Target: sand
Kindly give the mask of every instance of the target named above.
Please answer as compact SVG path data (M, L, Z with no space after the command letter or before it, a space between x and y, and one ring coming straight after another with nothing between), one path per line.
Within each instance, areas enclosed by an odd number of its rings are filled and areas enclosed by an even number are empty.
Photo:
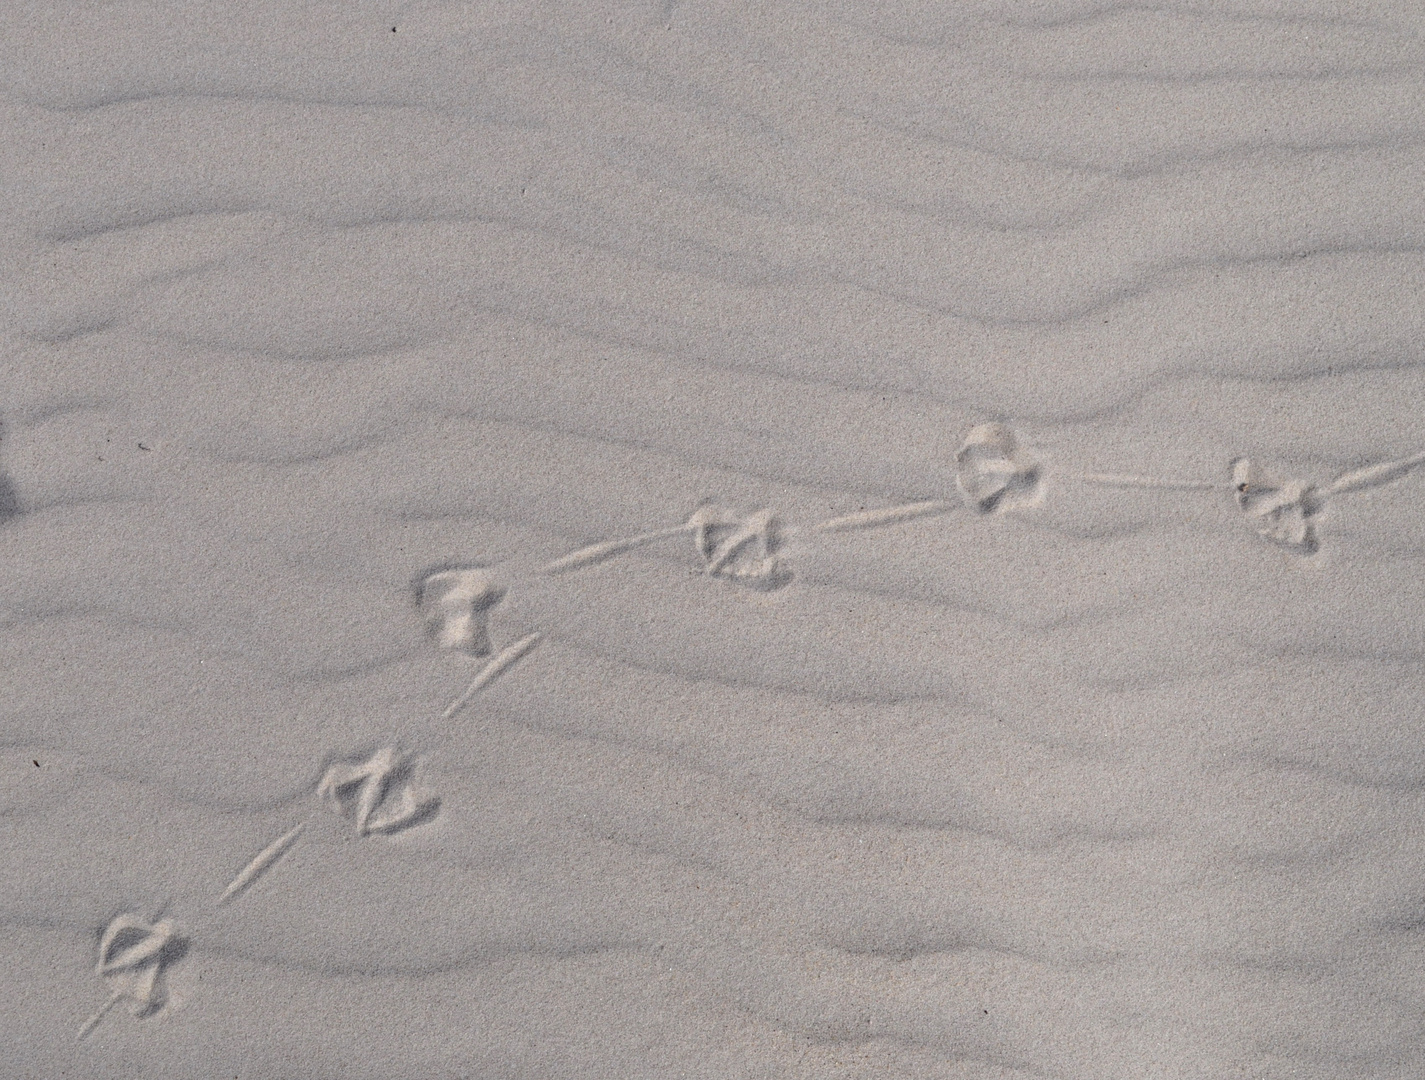
M1 48L0 301L0 1076L276 1080L759 1078L968 1080L1419 1077L1425 1054L1425 187L1425 13L1404 1L889 4L280 4L10 3Z

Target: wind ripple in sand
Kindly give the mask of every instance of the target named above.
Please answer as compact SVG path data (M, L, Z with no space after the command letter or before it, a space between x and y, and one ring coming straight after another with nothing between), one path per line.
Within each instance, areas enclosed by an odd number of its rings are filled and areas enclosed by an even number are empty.
M0 462L0 611L9 881L11 1070L17 1075L319 1075L760 1076L1389 1076L1420 1060L1420 731L1422 339L1420 20L1408 6L1303 4L1287 18L1065 2L1035 13L997 2L857 11L724 5L520 10L416 4L386 19L361 8L173 14L130 3L76 11L26 2L0 52L12 141ZM169 1024L141 954L87 1040L70 1039L94 985L71 977L96 928L149 895L172 896L193 952L171 972L203 988ZM407 756L376 731L433 764L443 801L431 828L407 828L430 794L397 776ZM95 763L63 779L34 745ZM338 811L291 827L318 785ZM477 697L445 722L454 669ZM124 999L164 1020L107 1021ZM614 538L559 557L563 538Z

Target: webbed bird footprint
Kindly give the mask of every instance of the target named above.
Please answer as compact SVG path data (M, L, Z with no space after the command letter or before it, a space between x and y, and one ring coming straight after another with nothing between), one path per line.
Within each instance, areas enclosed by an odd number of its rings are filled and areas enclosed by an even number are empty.
M746 513L710 504L699 508L688 520L688 528L692 532L695 549L702 560L707 574L760 588L776 588L790 580L791 574L781 559L778 521L769 509Z
M126 999L130 1002L130 1011L136 1018L144 1018L158 1012L167 1001L165 975L168 968L186 954L189 943L172 919L164 918L152 924L133 912L117 915L101 935L96 973L112 987L110 997L79 1031L78 1037L82 1038L92 1031L115 1004Z
M689 535L708 575L766 589L775 588L787 582L791 576L779 551L781 540L778 521L769 509L747 513L708 502L699 507L684 524L588 545L555 560L544 567L544 572L556 574L595 565L655 541Z
M492 650L488 629L489 612L505 596L505 589L497 583L489 570L478 567L462 567L435 572L423 577L417 589L417 605L428 633L440 648L486 657Z
M411 759L388 747L377 751L364 761L340 761L328 767L317 787L317 796L332 805L342 816L354 820L358 837L399 832L429 821L439 809L441 799L430 793L412 789L414 765ZM306 829L307 823L301 822L270 843L250 861L229 884L219 898L219 904L227 904L245 893L293 848Z
M985 423L972 428L956 456L957 484L965 500L979 513L993 513L1035 504L1041 499L1042 468L1037 458L1021 445L1013 431L1002 423Z
M440 799L431 793L413 791L413 761L391 748L383 748L364 761L333 764L327 771L318 788L318 795L333 805L341 815L354 821L358 836L364 837L376 833L391 834L419 825L431 819L439 809Z
M1324 500L1315 487L1302 481L1278 482L1251 460L1243 458L1231 463L1233 496L1237 506L1247 517L1258 534L1268 541L1298 554L1309 555L1320 549L1314 519L1323 508Z

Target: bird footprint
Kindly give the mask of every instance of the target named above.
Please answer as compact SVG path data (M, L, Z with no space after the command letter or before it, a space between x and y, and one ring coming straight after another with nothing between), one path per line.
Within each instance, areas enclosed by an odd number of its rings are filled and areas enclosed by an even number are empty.
M357 763L338 763L328 769L318 788L318 794L335 806L339 813L355 821L358 837L377 833L391 834L421 824L433 817L440 805L439 797L428 793L418 793L412 789L413 761L390 747L376 751L368 760Z
M1022 446L1010 428L1000 423L985 423L972 428L957 454L957 483L963 496L972 507L983 514L1035 504L1041 496L1041 466L1037 459Z
M112 988L110 997L79 1031L78 1038L84 1038L120 1000L129 1000L131 1014L140 1019L160 1011L167 1000L164 976L168 968L187 952L188 942L172 919L166 917L152 924L135 913L124 913L112 920L101 937L96 974L105 979Z
M1250 460L1243 458L1232 463L1232 486L1236 505L1247 516L1258 534L1270 542L1299 554L1310 555L1320 549L1314 519L1321 510L1325 502L1314 486L1301 481L1278 482Z
M426 576L417 588L417 605L430 635L441 648L462 652L475 656L487 656L492 650L488 630L489 612L505 595L505 589L498 585L489 571L478 567L466 567L435 572Z
M696 550L709 574L761 588L777 588L791 577L779 554L780 540L777 520L769 509L746 514L716 505L705 505L693 513L688 522Z

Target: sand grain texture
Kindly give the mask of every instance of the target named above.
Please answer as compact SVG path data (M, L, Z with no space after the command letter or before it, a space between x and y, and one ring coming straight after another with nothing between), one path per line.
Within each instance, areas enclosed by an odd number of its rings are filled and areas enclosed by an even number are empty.
M1425 186L1425 10L1397 0L1227 0L1146 8L1076 0L934 4L281 4L13 3L0 50L0 186L0 686L0 1076L405 1080L466 1077L920 1080L1407 1080L1425 1054Z

